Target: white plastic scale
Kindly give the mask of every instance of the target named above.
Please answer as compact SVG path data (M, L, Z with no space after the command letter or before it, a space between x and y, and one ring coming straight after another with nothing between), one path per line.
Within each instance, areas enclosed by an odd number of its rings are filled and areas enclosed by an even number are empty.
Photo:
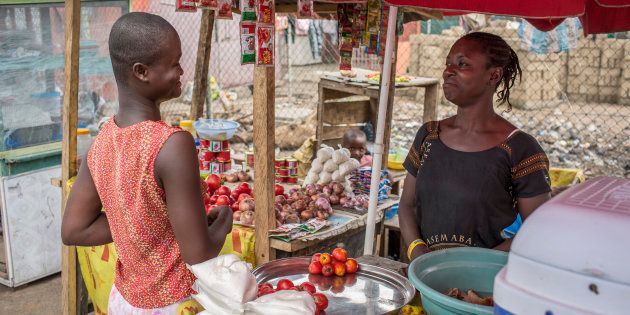
M566 191L542 206L524 223L514 240L507 265L496 275L494 290L495 314L539 314L552 315L575 314L630 314L630 179L599 177Z

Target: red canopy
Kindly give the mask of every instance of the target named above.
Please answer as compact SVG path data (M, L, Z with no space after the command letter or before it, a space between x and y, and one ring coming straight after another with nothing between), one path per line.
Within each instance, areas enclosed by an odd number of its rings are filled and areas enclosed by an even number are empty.
M392 5L401 6L410 6L441 10L447 13L463 14L470 13L515 16L525 18L533 25L543 31L548 31L553 29L567 17L579 17L583 26L585 35L595 33L621 32L630 30L630 0L529 0L525 1L519 0L384 0Z

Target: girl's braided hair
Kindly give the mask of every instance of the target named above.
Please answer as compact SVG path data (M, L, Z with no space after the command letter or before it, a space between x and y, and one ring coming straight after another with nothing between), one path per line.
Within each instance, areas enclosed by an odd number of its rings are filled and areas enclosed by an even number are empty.
M502 85L502 87L497 93L499 104L503 104L507 102L508 106L507 112L511 110L512 106L509 99L510 94L510 90L513 86L517 77L521 81L522 72L517 55L513 49L499 36L484 32L473 32L463 36L463 38L476 41L481 44L481 46L488 58L489 62L488 66L502 67L503 71L503 75L499 82L496 84L495 89Z

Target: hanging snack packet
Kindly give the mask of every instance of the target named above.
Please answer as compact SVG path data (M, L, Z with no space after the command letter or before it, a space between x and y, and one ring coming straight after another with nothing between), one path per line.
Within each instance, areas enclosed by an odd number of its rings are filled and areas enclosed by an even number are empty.
M218 19L229 19L231 20L233 16L232 13L232 0L218 0L218 9L216 12L215 18Z
M273 25L274 23L275 9L274 0L258 0L257 10L256 14L257 18L257 22L263 24L268 24Z
M262 66L272 66L274 63L274 25L260 25L260 24L256 26L256 64Z
M196 5L198 0L176 0L176 11L179 12L196 12L197 8Z
M347 71L352 70L352 51L349 52L345 51L341 51L340 53L340 57L339 70L345 70Z
M350 32L342 32L341 34L340 41L340 45L339 50L342 51L352 51L353 45L352 33Z
M298 18L311 18L313 15L314 7L313 0L298 0L297 2L298 6L298 10L297 15Z
M199 0L199 7L203 9L209 9L216 10L218 7L218 0Z
M255 63L256 59L256 24L251 22L241 22L240 25L241 51L241 64L251 64Z
M240 7L241 13L241 20L244 21L250 21L255 22L256 20L256 0L241 0L240 4L241 8Z

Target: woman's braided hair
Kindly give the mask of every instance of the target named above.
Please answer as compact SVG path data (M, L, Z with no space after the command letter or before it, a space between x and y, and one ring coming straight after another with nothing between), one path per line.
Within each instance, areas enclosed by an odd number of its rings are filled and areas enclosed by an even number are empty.
M484 32L472 32L462 37L480 43L482 48L488 57L489 62L489 66L501 67L503 70L503 75L501 79L494 88L497 90L502 83L502 87L497 93L499 104L503 104L507 102L508 106L507 112L511 110L512 106L509 99L510 93L510 88L512 88L517 78L521 79L522 73L517 54L500 36Z

